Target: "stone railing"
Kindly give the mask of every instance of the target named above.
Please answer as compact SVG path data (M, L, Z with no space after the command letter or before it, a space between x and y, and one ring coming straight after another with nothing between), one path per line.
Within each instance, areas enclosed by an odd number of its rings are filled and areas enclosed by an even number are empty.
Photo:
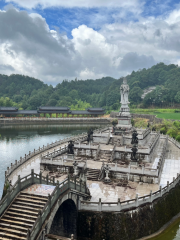
M80 180L81 181L77 181L76 178L72 179L71 180L68 176L68 179L66 179L62 182L60 184L58 181L54 190L50 196L49 194L48 200L41 212L39 212L38 216L34 224L30 230L28 232L27 240L32 240L36 239L37 234L39 233L45 221L48 217L52 210L54 206L54 205L60 196L61 195L67 191L70 190L74 190L80 194L82 194L87 197L91 195L90 194L89 190L86 185L86 183L84 183Z
M55 157L63 154L67 152L68 150L68 146L65 145L64 147L60 147L60 148L56 150L54 148L54 151L50 153L51 152L48 152L41 156L41 160L42 158L46 159L50 159L55 158Z
M148 128L146 128L144 132L143 130L142 136L143 134L143 139L152 131Z
M85 132L76 136L68 137L62 140L56 141L55 142L50 144L48 142L47 146L39 147L36 151L35 148L33 152L30 152L29 150L29 154L25 155L25 157L20 157L20 159L19 161L15 160L15 164L11 163L11 166L9 167L7 167L7 171L5 171L5 178L7 179L13 172L15 170L20 166L25 163L33 157L37 155L42 154L43 152L48 150L59 145L61 145L71 140L74 141L76 141L80 139L80 138L84 139L83 138L87 137L87 133ZM104 131L110 128L109 127L108 125L107 127L105 127L94 130L94 132L101 131L103 132Z
M169 136L168 137L169 142L170 141L176 146L180 149L180 143L176 140L173 138Z
M145 175L153 177L158 177L158 169L146 168L143 166L142 167L136 166L128 165L128 167L124 167L122 166L118 167L117 163L113 164L109 164L110 168L111 167L110 171L131 174Z
M113 161L115 158L115 154L116 144L114 144L113 150L111 156L110 162L114 162Z
M97 148L96 155L95 154L95 159L93 160L97 161L99 154L101 150L100 149L100 143Z
M48 175L45 177L42 176L41 171L39 175L34 173L34 170L32 169L30 174L22 178L21 179L18 175L18 179L14 185L13 185L10 190L9 188L7 193L4 197L0 202L0 218L4 212L14 199L15 199L19 192L34 184L44 184L51 185L55 186L54 190L50 196L49 194L48 200L46 204L42 210L37 217L36 221L32 227L28 232L27 240L34 240L37 234L38 234L42 227L44 222L48 216L55 203L61 194L68 190L76 190L76 192L81 193L87 196L87 197L91 195L90 194L89 190L86 185L86 182L82 182L81 180L77 181L76 178L72 179L69 177L62 182L60 184L58 180L56 184L53 177L53 180L49 179Z
M89 143L90 144L84 144L80 142L79 143L75 143L74 146L74 148L79 149L84 149L93 150L97 150L98 146L99 145L93 145Z
M108 145L110 140L111 132L109 129L109 135L108 133L106 145Z
M168 181L167 184L168 185L163 188L160 186L160 190L157 191L153 193L152 194L152 190L149 195L146 195L142 197L138 197L138 194L137 194L135 199L124 201L121 202L119 198L117 202L101 202L101 199L99 199L99 202L83 201L79 201L79 210L98 211L114 211L118 212L123 211L134 209L142 206L146 204L151 204L151 203L159 198L163 198L169 191L176 187L177 183L178 185L180 181L180 176L178 173L177 175L177 179L173 178L173 182L170 183L170 185Z
M32 169L30 174L22 178L21 179L19 174L18 179L13 186L9 187L11 188L7 190L7 194L4 197L0 202L0 217L4 211L9 205L13 200L18 193L22 190L33 184L37 183L42 184L53 185L55 184L54 177L52 181L48 176L48 175L45 177L43 177L41 173L39 175L33 172L35 171Z
M148 146L150 150L150 153L154 147L159 139L160 137L160 133L158 132L154 138L151 143L150 142Z
M12 173L15 170L20 166L33 157L46 151L54 147L58 147L56 146L61 145L71 140L74 141L78 140L78 138L82 137L88 134L85 133L82 133L75 137L74 136L66 138L62 140L60 140L50 144L48 142L47 146L39 147L36 151L35 148L33 152L28 152L30 153L24 156L26 157L20 157L20 159L18 162L16 159L14 164L13 165L12 162L10 167L7 167L7 171L5 173L6 178L8 178Z
M163 170L165 159L165 157L167 149L168 142L169 138L167 134L165 137L165 141L163 145L162 151L159 158L158 167L159 172L158 176L159 175L158 177L160 183L161 175Z

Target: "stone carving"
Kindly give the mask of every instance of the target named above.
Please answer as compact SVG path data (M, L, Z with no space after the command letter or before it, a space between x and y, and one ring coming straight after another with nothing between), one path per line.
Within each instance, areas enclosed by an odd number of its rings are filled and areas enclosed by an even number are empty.
M121 104L128 104L129 103L128 99L129 91L129 86L127 85L127 81L125 77L123 80L123 83L120 88L121 100Z
M153 125L152 130L152 131L156 131L156 129Z
M106 175L106 176L104 180L104 182L110 182L111 181L108 175L111 168L107 165L109 164L106 164L106 166L104 168Z
M132 144L138 144L138 136L137 138L138 134L136 130L133 130L132 137L131 145Z
M74 154L74 145L72 140L70 140L68 146L68 154Z
M87 142L89 143L89 142L93 140L93 130L91 128L88 132Z
M134 144L131 150L132 150L131 157L132 162L133 161L137 161L138 160L137 157L137 153L138 149L135 144Z

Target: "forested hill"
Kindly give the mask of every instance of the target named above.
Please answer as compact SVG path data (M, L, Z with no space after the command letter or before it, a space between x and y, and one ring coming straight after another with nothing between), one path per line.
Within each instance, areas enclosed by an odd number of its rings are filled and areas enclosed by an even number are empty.
M76 79L71 81L64 80L55 87L46 85L42 81L26 76L13 74L9 76L4 75L0 75L0 105L9 106L16 105L24 109L36 109L39 105L60 106L68 106L74 109L84 109L91 106L94 107L103 107L109 110L117 110L119 107L120 93L119 89L123 79L124 78L116 79L109 77L105 77L101 79L93 80L87 80L85 81ZM175 102L180 103L180 68L176 65L173 64L169 65L165 65L164 63L160 63L148 69L144 69L134 72L127 76L129 87L130 85L130 93L129 98L132 105L142 104L140 105L147 107L153 104L159 106L163 103L164 104L171 102ZM143 91L142 90L150 86L156 86L156 90L146 95L143 101L141 98Z

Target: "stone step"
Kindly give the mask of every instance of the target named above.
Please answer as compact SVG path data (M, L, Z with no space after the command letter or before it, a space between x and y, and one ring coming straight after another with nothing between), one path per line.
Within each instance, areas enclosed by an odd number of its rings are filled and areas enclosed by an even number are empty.
M42 208L41 207L37 208L29 207L30 206L25 206L18 204L12 204L12 207L15 207L17 209L26 209L39 212Z
M17 213L21 212L22 213L26 213L31 215L35 215L37 218L38 212L37 211L33 211L16 208L12 207L9 209L13 212Z
M0 232L11 233L13 233L24 236L28 236L26 235L28 234L21 231L9 228L4 228L0 227Z
M27 222L32 224L33 225L34 224L34 220L29 219L21 217L13 216L7 214L5 215L4 215L3 219L7 219L10 220L14 219L18 221L19 220L23 222Z
M42 201L34 200L35 199L25 198L20 196L20 197L17 198L17 200L23 201L31 203L42 204L40 205L45 205L46 202Z
M6 213L10 216L18 216L23 217L29 219L36 219L37 218L37 214L36 216L33 216L21 213L17 212L19 213L14 212L10 210Z
M18 226L22 226L24 227L27 226L25 227L30 228L34 225L31 223L26 223L22 221L16 221L8 219L3 219L5 218L1 219L1 223L10 223L10 225L17 224Z
M36 207L40 207L42 209L43 208L45 204L38 204L26 202L20 201L15 201L14 203L16 204L20 204L24 206L29 206Z
M17 229L21 229L19 230L23 231L27 233L28 227L24 227L17 225L6 223L0 223L0 227L5 228L9 227L7 228Z
M43 196L45 197L42 196L34 195L26 193L23 193L23 192L19 195L22 197L34 199L39 199L39 200L47 202L48 198L48 197Z
M5 236L6 238L10 239L17 239L20 240L18 239L25 240L26 240L26 237L22 237L16 234L12 234L8 233L0 232L0 236L3 236L3 240ZM9 238L9 237L10 237L11 238Z

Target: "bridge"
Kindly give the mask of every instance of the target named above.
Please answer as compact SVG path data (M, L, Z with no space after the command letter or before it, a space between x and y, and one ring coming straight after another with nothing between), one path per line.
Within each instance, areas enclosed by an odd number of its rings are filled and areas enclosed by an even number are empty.
M76 219L80 201L86 200L91 196L85 182L80 181L75 178L71 179L69 177L60 183L50 179L49 176L43 177L41 173L39 174L34 173L33 168L30 174L25 177L21 178L18 175L18 179L14 185L8 189L7 193L0 202L0 239L22 239L33 240L44 239L45 235L53 233L58 236L70 237L71 233L76 236Z

